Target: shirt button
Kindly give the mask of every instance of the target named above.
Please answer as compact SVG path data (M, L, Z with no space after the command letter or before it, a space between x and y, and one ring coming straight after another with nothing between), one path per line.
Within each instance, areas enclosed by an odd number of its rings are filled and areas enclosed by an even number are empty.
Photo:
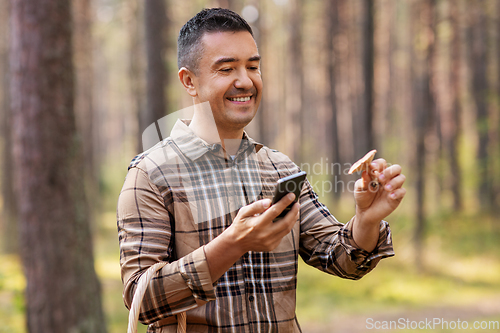
M249 301L252 302L254 301L254 296L252 295L250 296L249 297Z

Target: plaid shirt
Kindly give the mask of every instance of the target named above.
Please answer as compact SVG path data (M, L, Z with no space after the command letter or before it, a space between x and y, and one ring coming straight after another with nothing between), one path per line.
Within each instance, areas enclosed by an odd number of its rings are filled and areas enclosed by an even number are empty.
M359 279L373 269L381 258L394 256L390 229L385 221L381 221L379 241L376 249L369 253L357 247L353 240L351 223L343 224L338 222L318 199L309 182L305 182L299 199L300 216L292 230L273 252L249 252L242 256L216 283L212 283L203 247L229 227L240 208L256 200L272 198L277 179L299 172L299 168L283 154L255 142L245 134L235 158L227 157L219 144L210 145L195 135L184 122L178 121L173 128L171 136L133 159L118 201L117 217L120 248L120 258L125 304L129 307L139 278L148 267L160 261L169 261L151 281L141 306L140 321L150 325L147 332L176 332L176 314L187 310L188 332L301 332L295 315L298 259L299 254L306 263L330 274L350 279Z

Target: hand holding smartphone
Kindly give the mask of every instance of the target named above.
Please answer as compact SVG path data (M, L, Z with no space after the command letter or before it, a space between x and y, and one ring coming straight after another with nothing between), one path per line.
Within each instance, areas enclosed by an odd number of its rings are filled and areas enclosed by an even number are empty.
M274 204L281 200L283 197L289 193L294 193L295 197L294 201L286 208L282 212L276 219L284 217L291 209L298 200L304 182L306 177L306 171L301 171L301 172L279 179L277 183L276 188L272 202Z

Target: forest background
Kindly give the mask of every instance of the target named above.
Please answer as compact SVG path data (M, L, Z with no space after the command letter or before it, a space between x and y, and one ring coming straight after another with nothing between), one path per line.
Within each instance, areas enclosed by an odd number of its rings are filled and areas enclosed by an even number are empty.
M389 218L397 257L381 262L376 270L360 281L347 281L322 274L300 262L297 315L305 332L365 332L369 318L381 321L404 319L416 321L435 317L450 321L496 323L500 321L500 108L500 0L221 0L217 1L131 0L4 0L0 2L0 120L1 183L0 210L0 332L66 332L69 326L80 332L125 332L128 313L122 302L115 207L129 161L142 150L141 134L151 122L192 104L177 79L176 38L182 24L204 7L227 7L241 14L252 26L262 59L264 95L258 115L246 130L255 139L286 154L307 171L317 193L340 221L348 221L354 212L351 187L357 176L345 174L348 166L371 149L378 149L377 156L403 166L408 193L399 209ZM460 329L438 327L434 331L452 332Z

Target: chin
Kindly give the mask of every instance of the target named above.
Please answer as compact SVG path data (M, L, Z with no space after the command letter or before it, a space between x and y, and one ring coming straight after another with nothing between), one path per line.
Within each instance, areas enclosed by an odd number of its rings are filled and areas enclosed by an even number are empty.
M239 125L243 127L247 126L254 118L255 117L255 113L251 113L253 114L246 116L238 117L235 119L233 119L233 121L234 123Z
M232 113L232 112L227 114L226 120L234 124L237 124L245 126L253 120L256 114L256 111L252 110L251 111Z

